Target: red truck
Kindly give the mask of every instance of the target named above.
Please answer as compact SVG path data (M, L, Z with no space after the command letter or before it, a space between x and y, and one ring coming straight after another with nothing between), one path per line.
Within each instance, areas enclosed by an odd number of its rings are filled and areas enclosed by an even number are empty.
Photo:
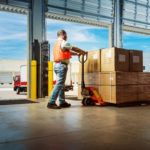
M20 67L20 75L16 75L14 78L14 92L15 90L17 94L20 94L20 92L27 92L27 66L24 65ZM71 66L69 63L68 67L68 71L66 80L65 85L65 91L73 90L73 88L71 76ZM53 85L57 84L56 83L56 75L57 74L53 73L54 76L52 77L54 78Z
M20 92L27 92L27 66L24 65L20 67L20 75L16 75L14 78L14 92L15 90L17 94L20 94Z

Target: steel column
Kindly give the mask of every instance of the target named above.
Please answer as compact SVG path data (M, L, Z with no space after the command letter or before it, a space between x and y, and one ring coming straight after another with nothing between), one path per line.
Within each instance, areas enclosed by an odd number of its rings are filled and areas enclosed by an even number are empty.
M97 13L100 14L101 10L101 0L98 0L98 8ZM99 16L98 18L97 16L98 20L100 20Z
M108 30L109 28L109 37L108 35L109 39L109 48L114 47L114 24L111 25L110 24Z
M147 5L146 9L147 7L146 12L146 21L148 24L149 18L149 10L150 10L148 6L149 6L150 2L149 0L147 0ZM146 26L147 29L147 24Z
M84 11L85 7L85 0L82 0L82 10L84 13L85 9ZM84 15L82 13L82 18L84 18Z
M122 48L123 46L122 28L122 23L123 7L123 0L118 0L114 1L114 6L115 4L114 9L115 7L114 14L114 20L110 28L111 31L109 33L110 38L111 42L110 42L109 46L114 47Z
M65 2L64 7L67 8L67 0L65 0ZM64 15L68 14L67 13L66 8L65 11Z
M32 12L33 16L32 14L33 23L32 25L33 27L33 40L36 39L40 42L43 42L45 39L45 0L32 0L32 8L33 14Z
M28 26L28 33L27 37L28 35L27 39L27 43L28 47L27 54L28 52L27 58L28 62L27 60L27 67L28 65L27 70L27 83L28 81L27 92L28 93L27 96L29 98L31 98L31 68L32 54L32 44L33 34L32 19L32 11L33 10L29 9L27 18L29 19L27 20Z
M135 5L134 9L135 9L134 19L135 21L134 22L134 26L136 26L137 13L137 0L135 0Z
M36 51L33 51L32 46L32 42L33 44L34 40L38 40L40 43L46 40L46 33L45 28L46 30L45 23L45 0L32 0L31 8L29 9L28 20L28 98L31 98L31 62L33 58L32 56L35 55ZM41 96L41 75L40 73L37 79L38 84L38 98L42 97ZM40 67L41 65L40 60L38 60L37 65L37 66L40 71Z

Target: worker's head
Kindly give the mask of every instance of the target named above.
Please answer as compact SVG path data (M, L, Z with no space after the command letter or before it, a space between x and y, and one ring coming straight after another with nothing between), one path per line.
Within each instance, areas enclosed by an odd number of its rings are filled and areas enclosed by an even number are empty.
M59 37L63 39L63 40L67 40L67 34L65 30L59 30L57 33L57 37Z

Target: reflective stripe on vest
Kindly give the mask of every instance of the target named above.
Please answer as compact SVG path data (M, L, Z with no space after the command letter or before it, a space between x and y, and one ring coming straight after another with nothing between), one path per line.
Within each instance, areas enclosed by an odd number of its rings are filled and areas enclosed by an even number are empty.
M71 57L71 52L69 50L65 51L62 50L61 45L61 44L63 40L57 40L55 44L54 43L53 54L54 60L55 62L60 61L66 59L70 59Z

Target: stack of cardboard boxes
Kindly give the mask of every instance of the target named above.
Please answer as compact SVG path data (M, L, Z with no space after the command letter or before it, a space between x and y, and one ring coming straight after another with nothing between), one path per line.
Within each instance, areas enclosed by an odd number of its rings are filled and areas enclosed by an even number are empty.
M85 73L85 85L88 86L95 87L101 96L104 102L107 102L116 104L129 102L146 101L150 100L150 73L144 73L143 70L143 55L142 51L132 50L128 50L117 48L107 48L109 49L105 49L93 51L89 52L88 56L88 60L85 63L84 71ZM80 99L82 99L81 90L81 65L80 63L79 70L79 76L78 97Z

